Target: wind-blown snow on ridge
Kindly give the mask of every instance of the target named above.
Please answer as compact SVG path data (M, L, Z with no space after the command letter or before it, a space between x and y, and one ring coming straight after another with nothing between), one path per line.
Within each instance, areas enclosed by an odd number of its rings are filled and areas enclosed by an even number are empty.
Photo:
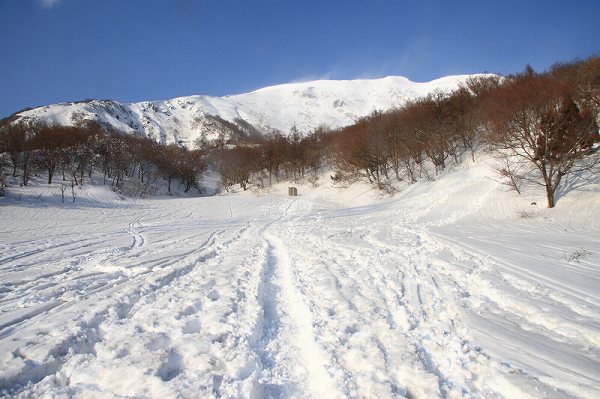
M214 139L221 133L227 137L231 135L226 122L236 125L247 134L249 126L263 134L277 130L285 134L295 125L300 131L307 132L323 125L334 128L348 125L376 110L386 110L403 105L406 101L424 96L435 90L450 91L473 75L459 75L446 77L424 83L413 82L403 77L391 76L379 79L345 80L322 80L278 85L264 88L248 93L218 97L198 95L158 101L148 101L133 103L121 103L109 100L90 100L49 105L17 113L18 118L37 119L52 123L70 126L85 120L94 120L122 131L141 134L164 143L176 143L191 145L196 138Z

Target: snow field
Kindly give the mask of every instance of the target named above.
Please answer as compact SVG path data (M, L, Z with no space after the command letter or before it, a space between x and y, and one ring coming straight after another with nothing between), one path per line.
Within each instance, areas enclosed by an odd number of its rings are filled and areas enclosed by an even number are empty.
M100 187L85 187L78 205L5 198L0 206L3 225L0 235L0 393L17 397L104 397L393 398L514 398L594 398L600 394L600 271L598 267L600 198L594 186L566 194L552 211L529 205L544 198L535 192L518 198L490 179L488 166L482 160L473 167L455 170L433 182L415 183L393 197L383 198L360 183L342 190L323 183L315 188L299 185L300 197L285 197L286 187L280 184L269 191L203 198L125 200ZM566 256L582 248L590 253L573 262ZM528 218L518 216L521 208L535 210Z

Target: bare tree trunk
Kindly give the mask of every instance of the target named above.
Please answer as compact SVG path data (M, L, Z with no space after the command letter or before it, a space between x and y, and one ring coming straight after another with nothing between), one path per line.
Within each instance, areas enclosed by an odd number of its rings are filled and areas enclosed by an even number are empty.
M74 204L76 200L76 195L75 186L76 188L75 182L73 179L71 182L72 200Z
M61 203L63 203L64 205L65 193L66 189L67 191L67 184L66 186L63 182L60 187L61 193Z
M553 208L555 205L554 191L550 185L546 184L547 208Z
M539 168L541 170L545 188L547 200L547 207L552 209L555 205L555 200L554 195L556 190L557 184L554 186L551 177L550 177L546 168L546 164L542 162Z
M12 177L16 177L17 175L18 162L16 157L11 156L12 163L13 169Z

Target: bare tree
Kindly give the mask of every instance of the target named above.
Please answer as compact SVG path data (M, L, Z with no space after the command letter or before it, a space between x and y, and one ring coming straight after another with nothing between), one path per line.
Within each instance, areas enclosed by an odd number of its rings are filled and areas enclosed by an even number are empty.
M597 124L593 115L588 108L580 106L575 102L573 87L548 76L535 74L530 70L514 77L496 92L492 124L492 131L489 136L490 144L510 159L525 160L533 168L539 172L539 179L532 180L545 187L548 208L555 207L555 193L563 177L572 171L577 162L591 154L593 145L599 141Z
M63 141L58 127L54 128L50 126L43 127L40 130L34 139L37 150L36 163L41 167L46 169L48 178L46 183L51 184L54 173L60 163L62 153Z
M553 65L550 71L551 76L568 83L575 87L577 102L585 105L593 110L596 114L600 114L600 57L590 57L590 58L569 63L558 63Z
M203 159L203 152L197 150L193 151L189 151L185 149L180 149L176 162L176 166L179 177L184 185L184 192L188 192L193 187L197 187L199 175L206 170L207 166Z
M63 203L64 205L65 193L68 187L66 184L62 183L61 183L60 187L61 197L61 203Z
M498 165L494 166L494 170L500 177L500 183L509 187L514 190L520 195L521 193L521 185L526 178L523 172L523 166L520 162L516 162L503 154L498 154Z
M258 169L260 155L258 149L252 146L239 146L225 150L220 153L219 172L221 176L221 183L225 188L238 183L244 191L247 190L250 178Z
M269 185L272 185L272 179L274 175L279 180L279 172L282 165L285 161L285 156L287 149L287 140L280 134L276 133L268 136L266 141L260 148L260 161L263 168L267 170L269 178Z
M436 173L446 168L446 161L453 151L453 137L451 133L451 109L448 95L442 92L434 92L423 98L417 99L409 106L414 114L414 127L417 133L417 138L423 145L423 150L435 167Z
M52 183L53 176L58 166L67 158L72 159L76 154L78 149L77 145L88 137L84 133L77 128L60 126L61 125L50 125L40 124L35 135L32 139L36 150L35 159L37 165L47 170L48 184Z
M451 132L462 145L464 149L470 151L472 161L475 162L475 153L478 143L480 120L477 110L477 101L474 95L465 87L460 87L452 93L449 98Z
M23 172L22 177L22 184L26 186L29 180L31 152L32 150L31 135L29 132L29 128L25 122L18 122L16 123L9 123L3 126L0 135L4 149L9 155L13 170L12 176L16 178L18 169L20 166Z
M72 202L75 203L76 201L77 194L76 191L76 187L77 187L74 177L71 181L71 186Z
M2 165L0 163L0 197L6 196L5 195L5 190L7 186L6 177L2 169Z

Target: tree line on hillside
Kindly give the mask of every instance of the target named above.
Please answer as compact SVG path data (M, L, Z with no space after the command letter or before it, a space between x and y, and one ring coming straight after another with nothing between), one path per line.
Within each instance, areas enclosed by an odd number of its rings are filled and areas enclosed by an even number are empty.
M479 75L469 79L452 92L434 92L425 97L409 101L402 107L384 112L375 112L358 120L352 125L334 131L321 127L305 134L294 127L287 135L277 132L261 137L256 134L238 137L234 140L198 141L194 151L175 145L162 145L145 138L122 134L93 123L72 127L5 121L0 125L0 150L9 161L13 176L19 175L24 186L34 170L45 171L50 184L56 172L80 185L86 177L98 172L113 186L120 187L126 177L139 183L136 193L143 195L148 186L158 179L165 179L170 193L172 180L182 184L186 191L197 185L199 175L209 167L218 172L224 189L238 184L245 191L251 184L270 185L273 181L311 179L326 168L335 170L331 178L337 181L367 180L382 190L390 189L394 180L416 181L422 178L430 178L467 157L473 162L480 146L494 153L498 160L497 172L504 181L519 192L522 181L532 181L545 187L548 207L554 207L556 192L564 176L584 168L591 169L597 164L599 143L598 118L600 114L600 58L593 57L586 60L554 65L548 72L537 73L530 67L512 76Z
M201 151L191 151L176 145L162 145L150 139L120 132L91 121L72 127L29 120L14 121L7 119L0 125L0 150L8 164L11 176L19 181L20 186L27 186L35 173L43 173L47 178L47 183L51 184L58 176L61 181L80 187L95 174L101 174L104 184L109 184L116 190L123 190L126 178L137 183L129 186L128 194L143 196L152 184L163 178L167 183L167 189L171 193L171 182L176 181L183 185L185 193L198 185L198 177L207 168ZM2 178L1 189L6 187L7 181L5 173L1 173Z
M564 176L578 167L591 167L598 161L596 144L600 142L597 121L599 113L598 94L600 90L600 65L599 58L576 64L556 65L549 73L537 74L530 67L522 73L506 78L494 76L482 76L470 78L455 91L448 93L435 92L425 97L410 101L401 108L382 113L375 113L335 133L335 163L340 177L361 174L382 188L388 180L391 171L398 180L401 174L413 182L428 172L424 165L426 160L437 173L445 169L449 161L457 164L466 152L474 162L476 149L482 145L493 151L500 161L499 173L518 191L521 181L526 180L541 184L546 188L548 207L554 207L556 189ZM582 78L589 69L590 73L587 78Z
M593 57L587 60L555 65L546 73L536 73L529 65L523 72L507 77L484 75L472 77L452 92L434 92L425 97L409 101L402 107L384 112L375 112L358 120L353 125L332 131L322 128L303 136L294 127L288 137L277 134L268 136L262 144L243 145L218 151L214 155L225 186L237 183L245 190L253 176L261 183L274 177L295 180L317 172L324 166L336 169L332 179L339 181L365 179L381 189L389 189L393 179L414 182L421 178L431 178L431 173L438 174L450 164L459 164L466 155L474 162L477 150L481 147L493 152L498 160L497 172L504 182L519 192L523 181L535 182L545 188L548 207L554 207L556 192L564 176L582 169L592 170L598 163L600 99L600 58Z
M237 143L237 145L221 146L211 149L208 158L209 162L219 174L221 179L221 185L225 188L238 184L243 190L247 189L253 177L262 187L266 184L271 185L275 181L285 180L296 181L315 176L327 163L325 153L329 131L325 127L318 128L306 135L302 134L296 127L292 127L289 135L285 136L279 132L271 133L258 142L250 143Z

